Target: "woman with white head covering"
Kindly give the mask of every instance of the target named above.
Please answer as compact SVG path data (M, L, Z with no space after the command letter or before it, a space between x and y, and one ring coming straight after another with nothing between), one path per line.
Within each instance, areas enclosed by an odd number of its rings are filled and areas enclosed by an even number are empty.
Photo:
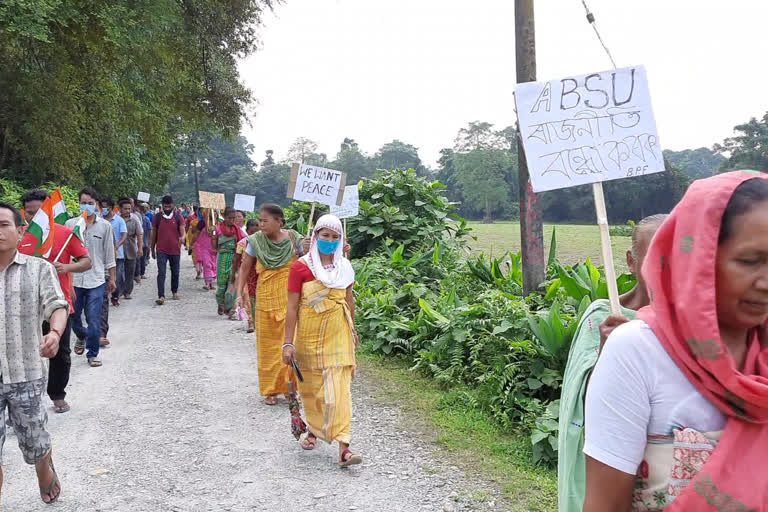
M318 438L330 443L336 440L339 444L339 464L343 467L362 463L361 457L350 451L351 385L356 363L355 355L358 339L354 324L355 306L352 290L355 274L350 262L343 256L344 236L341 221L333 215L324 215L316 222L308 253L292 265L288 281L288 306L283 353L283 361L289 365L296 361L303 377L298 386L310 431L301 444L304 450L314 449Z

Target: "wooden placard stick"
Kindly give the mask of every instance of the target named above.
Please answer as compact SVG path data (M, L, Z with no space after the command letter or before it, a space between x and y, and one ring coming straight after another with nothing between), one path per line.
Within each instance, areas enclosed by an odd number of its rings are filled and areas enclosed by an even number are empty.
M611 242L603 189L602 182L596 182L592 184L597 217L597 221L601 236L602 256L606 279L611 310L612 315L621 315L621 308L618 289Z
M314 215L315 211L316 203L313 201L311 205L311 210L309 215L308 222L307 236L310 237L312 233L312 228Z

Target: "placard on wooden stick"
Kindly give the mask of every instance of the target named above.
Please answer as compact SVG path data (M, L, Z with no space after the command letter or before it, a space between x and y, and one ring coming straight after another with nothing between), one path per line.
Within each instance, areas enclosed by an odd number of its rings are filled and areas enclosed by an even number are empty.
M234 203L233 207L237 210L249 212L253 212L255 209L255 196L251 195L239 194L235 194Z
M321 203L329 206L334 205L339 205L343 202L344 189L346 182L346 173L340 171L304 164L293 163L286 197L299 201Z
M533 189L538 192L664 171L664 161L653 114L645 69L641 65L609 71L548 81L518 84L514 93L521 134Z
M200 207L213 209L220 210L224 210L226 207L226 201L224 193L217 193L201 191L199 193Z
M653 114L645 69L641 66L631 67L543 82L531 82L516 85L515 97L520 131L533 190L539 192L592 183L598 224L601 234L602 251L612 313L621 313L602 181L639 176L664 171L664 161Z
M357 216L359 213L359 190L358 185L349 185L344 188L343 200L340 206L332 205L330 207L330 213L341 219Z

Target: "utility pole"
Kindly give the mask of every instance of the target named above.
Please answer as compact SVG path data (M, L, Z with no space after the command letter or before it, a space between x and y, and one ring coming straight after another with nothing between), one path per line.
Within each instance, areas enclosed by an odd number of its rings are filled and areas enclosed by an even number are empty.
M523 147L518 128L519 205L520 209L521 247L523 270L523 287L526 294L536 290L545 279L545 266L542 221L536 198L531 186ZM515 0L516 79L518 84L536 80L535 33L533 0Z
M191 165L194 169L194 180L195 184L196 204L200 205L199 204L200 200L199 195L200 190L199 179L199 170L201 166L200 160L198 159Z

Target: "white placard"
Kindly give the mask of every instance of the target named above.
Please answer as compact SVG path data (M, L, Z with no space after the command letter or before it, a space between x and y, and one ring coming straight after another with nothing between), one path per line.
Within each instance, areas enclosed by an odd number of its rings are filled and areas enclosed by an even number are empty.
M235 194L234 203L234 209L249 212L253 212L255 208L255 196L242 194Z
M358 185L350 185L345 187L342 203L340 206L332 205L330 207L330 213L341 219L357 216L359 213L359 192Z
M625 68L543 82L524 83L516 85L515 98L520 128L533 190L539 192L585 184L659 172L664 171L664 163L651 104L646 72L643 66Z
M145 192L139 192L137 196L137 198L139 201L148 202L150 199L150 194Z
M340 205L342 201L343 191L346 181L346 174L340 171L304 164L294 164L292 170L289 182L288 197L298 201L315 202L327 205Z

